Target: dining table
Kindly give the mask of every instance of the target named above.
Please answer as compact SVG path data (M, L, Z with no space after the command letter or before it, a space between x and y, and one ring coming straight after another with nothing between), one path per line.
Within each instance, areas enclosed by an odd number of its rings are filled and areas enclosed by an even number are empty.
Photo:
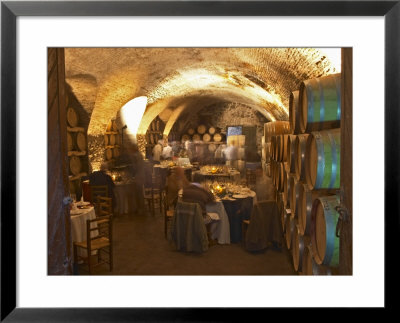
M227 195L221 199L225 210L229 220L230 230L230 237L231 243L236 243L241 242L242 238L242 224L243 220L249 220L252 213L253 207L257 202L257 197L255 192L250 189L246 187L238 187L236 193Z
M82 242L87 240L87 236L86 223L87 220L92 220L96 218L94 206L87 202L78 202L73 204L72 208L70 211L71 228L72 242ZM78 256L87 257L87 251L81 248L78 248ZM92 237L98 234L97 230L92 232ZM93 223L93 228L97 227L96 223ZM95 252L91 253L95 255Z
M212 224L211 229L211 236L213 239L217 239L219 244L239 243L242 239L242 220L249 220L252 214L253 206L257 204L257 197L255 192L247 187L231 183L227 185L227 193L223 196L215 195L215 201L206 204L206 213L217 213L220 219L216 224ZM207 188L210 183L204 181L203 185ZM180 189L179 193L180 197L182 193Z
M114 181L115 186L114 187L115 204L114 211L116 214L120 215L132 213L134 210L133 200L133 196L135 191L135 186L133 181Z
M200 170L194 171L192 176L193 178L193 182L201 183L208 180L217 181L226 181L239 182L241 174L238 170L232 169L232 170L217 172L208 171L204 170Z
M179 166L173 163L162 163L158 164L154 164L153 168L156 176L160 176L162 188L166 185L166 180L168 176L172 173L175 168L180 167L183 169L185 175L188 180L188 181L192 181L192 170L193 166L191 164L187 165Z

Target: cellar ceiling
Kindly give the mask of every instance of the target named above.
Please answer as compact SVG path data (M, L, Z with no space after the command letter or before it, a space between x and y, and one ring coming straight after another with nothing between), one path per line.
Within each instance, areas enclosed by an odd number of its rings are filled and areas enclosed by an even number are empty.
M170 129L179 116L197 112L208 106L228 102L239 103L253 108L270 120L288 120L288 108L290 92L298 90L300 83L304 80L340 72L340 49L326 48L321 49L305 48L65 48L66 81L73 93L90 117L88 134L95 135L103 134L106 126L111 118L115 118L123 105L134 98L140 96L148 96L148 103L138 130L139 135L145 133L152 120L158 115L164 122L169 124L166 131Z

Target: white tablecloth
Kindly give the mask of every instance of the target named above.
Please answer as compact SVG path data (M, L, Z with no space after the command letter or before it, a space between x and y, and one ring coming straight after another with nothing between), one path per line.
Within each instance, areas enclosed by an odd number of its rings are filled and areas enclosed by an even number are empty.
M72 241L75 242L81 242L86 240L86 220L91 220L96 218L94 207L91 207L87 209L79 209L75 212L82 212L79 214L71 214L71 221ZM78 248L78 255L81 256L86 257L86 252L83 248ZM95 235L97 230L91 233Z
M220 221L212 223L210 227L211 237L213 239L217 239L219 244L230 244L230 229L229 220L223 204L221 201L218 201L206 204L206 213L216 213L219 215Z
M133 207L130 202L133 198L134 191L133 184L131 183L123 183L115 182L114 192L116 201L116 205L115 210L116 214L127 214L132 212L133 211Z

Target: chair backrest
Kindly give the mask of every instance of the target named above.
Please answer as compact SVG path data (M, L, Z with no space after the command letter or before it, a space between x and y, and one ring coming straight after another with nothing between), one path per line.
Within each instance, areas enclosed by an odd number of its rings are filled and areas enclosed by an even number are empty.
M178 201L176 207L171 227L171 236L176 245L178 250L192 251L199 252L205 252L208 248L208 239L206 227L202 213L202 209L198 203Z
M147 188L153 187L153 164L149 162L144 162L144 168L143 166L144 176L144 187Z
M92 203L96 203L97 196L108 197L108 186L106 185L90 185L91 193L91 201Z
M112 215L113 211L112 198L108 197L97 196L97 200L96 203L98 207L96 214L98 216Z
M111 245L112 241L112 223L111 218L113 217L109 216L96 217L98 218L89 220L91 219L86 220L86 230L87 236L86 234L88 253L89 255L89 250L96 250L94 243L93 245L93 240L97 240L101 238L106 238Z

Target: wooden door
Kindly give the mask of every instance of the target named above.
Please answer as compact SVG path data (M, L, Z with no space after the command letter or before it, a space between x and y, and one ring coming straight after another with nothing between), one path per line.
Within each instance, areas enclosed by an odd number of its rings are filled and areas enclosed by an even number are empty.
M48 51L48 275L61 275L72 274L72 251L71 234L69 212L69 205L63 203L64 198L69 196L67 141L66 105L65 92L65 71L64 48L49 48Z

